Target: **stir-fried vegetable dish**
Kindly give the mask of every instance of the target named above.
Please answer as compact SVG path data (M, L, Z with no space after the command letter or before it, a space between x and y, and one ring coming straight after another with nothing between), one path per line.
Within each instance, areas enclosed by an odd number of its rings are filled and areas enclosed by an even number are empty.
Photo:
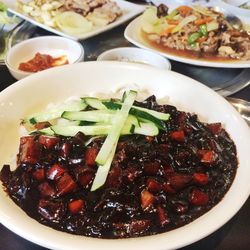
M220 58L229 59L250 60L250 35L244 30L240 30L235 28L228 22L223 14L210 8L198 6L180 6L170 12L165 5L162 4L157 7L149 7L143 14L141 18L141 23L142 31L148 41L153 45L158 46L163 50L168 50L179 55L187 55L190 57L203 58L207 58L211 57L215 60Z

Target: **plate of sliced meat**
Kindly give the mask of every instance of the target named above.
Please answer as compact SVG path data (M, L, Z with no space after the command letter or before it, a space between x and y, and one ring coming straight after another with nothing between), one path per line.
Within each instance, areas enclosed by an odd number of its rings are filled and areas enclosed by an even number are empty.
M3 1L10 12L40 27L56 34L76 40L83 40L113 28L127 21L140 13L144 10L144 6L138 5L121 0L50 0L46 1L36 0L11 0L9 1Z

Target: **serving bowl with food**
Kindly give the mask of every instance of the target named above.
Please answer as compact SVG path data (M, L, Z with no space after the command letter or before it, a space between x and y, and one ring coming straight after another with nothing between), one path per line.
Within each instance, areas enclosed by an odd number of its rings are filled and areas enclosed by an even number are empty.
M100 249L139 249L171 249L181 247L207 236L228 221L240 208L248 197L250 192L249 175L249 159L248 146L250 142L249 128L232 106L212 90L191 79L171 71L165 71L145 65L120 62L89 62L63 66L37 73L14 84L0 94L2 122L1 127L1 175L2 187L0 191L0 220L6 227L25 238L36 243L52 249Z
M103 32L123 23L123 22L127 21L144 10L143 6L138 5L121 0L45 0L27 0L12 0L4 1L10 12L38 26L56 34L78 40L78 39L82 40L93 36Z
M138 46L153 50L171 59L200 66L223 67L243 67L241 68L249 67L250 55L249 53L250 39L249 33L242 27L232 25L223 13L223 9L216 7L207 7L196 5L181 5L173 9L169 9L166 5L162 4L156 7L150 7L139 17L129 24L125 31L125 35L126 39Z
M72 39L56 36L42 36L28 39L17 44L10 48L6 55L5 59L5 63L9 70L12 75L18 80L40 71L53 67L61 66L62 65L76 63L84 60L84 49L82 45L76 41L70 40Z

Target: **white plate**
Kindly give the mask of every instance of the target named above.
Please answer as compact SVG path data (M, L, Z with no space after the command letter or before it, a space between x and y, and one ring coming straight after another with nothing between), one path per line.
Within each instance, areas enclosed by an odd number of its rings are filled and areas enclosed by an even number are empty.
M0 113L1 117L0 130L0 165L11 162L17 151L19 142L18 136L20 119L29 114L45 107L48 103L62 101L71 96L79 96L92 95L97 92L112 95L112 91L124 86L130 86L136 84L138 90L147 89L150 94L154 94L159 98L169 96L169 103L175 105L183 110L197 113L202 121L213 122L221 122L235 142L238 151L239 165L235 179L230 189L220 203L204 215L187 225L172 231L152 236L118 240L106 240L73 235L51 229L30 218L7 196L0 186L0 222L15 233L27 239L50 249L65 250L91 250L95 249L110 250L136 250L140 249L147 250L158 250L175 249L192 243L215 231L230 219L240 208L249 196L250 190L249 178L250 174L250 157L249 153L250 137L250 129L233 107L214 91L192 79L171 71L161 70L147 65L118 62L84 62L51 69L32 75L17 82L0 93Z
M200 66L207 67L229 68L249 68L250 66L250 61L239 61L241 60L233 61L227 61L229 62L221 61L210 61L202 59L195 59L179 56L181 55L176 55L161 51L156 48L153 47L141 37L141 20L140 16L139 16L131 22L129 24L126 28L124 34L125 38L130 42L139 47L153 51L162 55L170 59L184 63Z
M63 32L58 29L50 27L37 21L31 17L26 15L23 13L19 12L16 8L16 0L3 0L7 7L10 12L36 25L53 33L66 37L76 40L83 40L91 37L111 29L129 20L135 16L141 13L145 8L146 7L142 6L124 1L122 0L112 0L117 3L124 13L112 23L100 28L97 28L91 31L78 36L67 34Z

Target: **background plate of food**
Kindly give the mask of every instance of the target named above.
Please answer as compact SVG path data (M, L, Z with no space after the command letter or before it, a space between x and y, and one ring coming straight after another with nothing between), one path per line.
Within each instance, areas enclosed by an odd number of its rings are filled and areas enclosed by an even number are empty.
M74 0L51 0L47 1L33 0L14 0L4 1L10 12L38 26L56 34L77 40L82 40L96 35L105 31L113 28L127 21L140 13L144 10L143 6L138 5L121 0L91 0L93 1L82 0L78 1Z
M196 5L180 5L177 7L169 8L165 5L160 5L157 7L148 7L146 11L140 16L131 22L127 27L124 34L126 39L137 46L152 50L171 59L185 63L201 66L212 67L235 68L245 68L250 67L250 36L245 29L237 29L230 24L225 18L223 14L207 7Z
M192 79L171 71L162 70L146 65L121 62L85 62L46 70L23 79L4 90L0 93L1 111L0 137L2 142L0 146L1 159L0 218L1 223L14 232L31 241L51 249L102 249L106 250L125 249L165 250L179 248L198 240L215 231L230 219L240 208L248 197L250 189L249 176L249 147L250 133L249 128L240 115L228 102L214 91ZM100 101L109 97L120 97L125 89L139 92L136 101L141 101L150 96L144 103L131 103L131 92L124 97L137 111L135 120L130 116L133 132L129 129L126 133L136 133L147 123L140 136L133 134L130 138L135 145L128 142L125 137L121 138L107 181L101 188L91 192L90 188L97 166L93 160L97 158L96 151L101 142L100 138L93 138L89 141L86 133L68 138L51 135L32 134L21 138L24 134L24 130L19 130L22 124L31 123L39 130L48 123L42 121L60 118L63 113L69 117L63 110L71 111L85 109L99 113L94 119L104 118L102 130L112 121L113 111L102 110L104 103ZM48 133L51 129L57 133L72 132L72 128L80 128L74 121L60 120L60 124L45 128ZM100 125L100 119L97 125L82 124L80 130ZM168 129L150 129L157 125L168 125ZM145 136L146 131L157 132L154 136ZM116 105L120 103L116 98L108 104ZM170 114L167 119L162 122L166 114ZM145 105L143 110L137 105ZM93 106L100 110L90 110ZM58 164L51 163L60 159ZM150 114L145 120L145 113ZM59 131L60 126L67 126ZM17 154L20 141L19 154Z

